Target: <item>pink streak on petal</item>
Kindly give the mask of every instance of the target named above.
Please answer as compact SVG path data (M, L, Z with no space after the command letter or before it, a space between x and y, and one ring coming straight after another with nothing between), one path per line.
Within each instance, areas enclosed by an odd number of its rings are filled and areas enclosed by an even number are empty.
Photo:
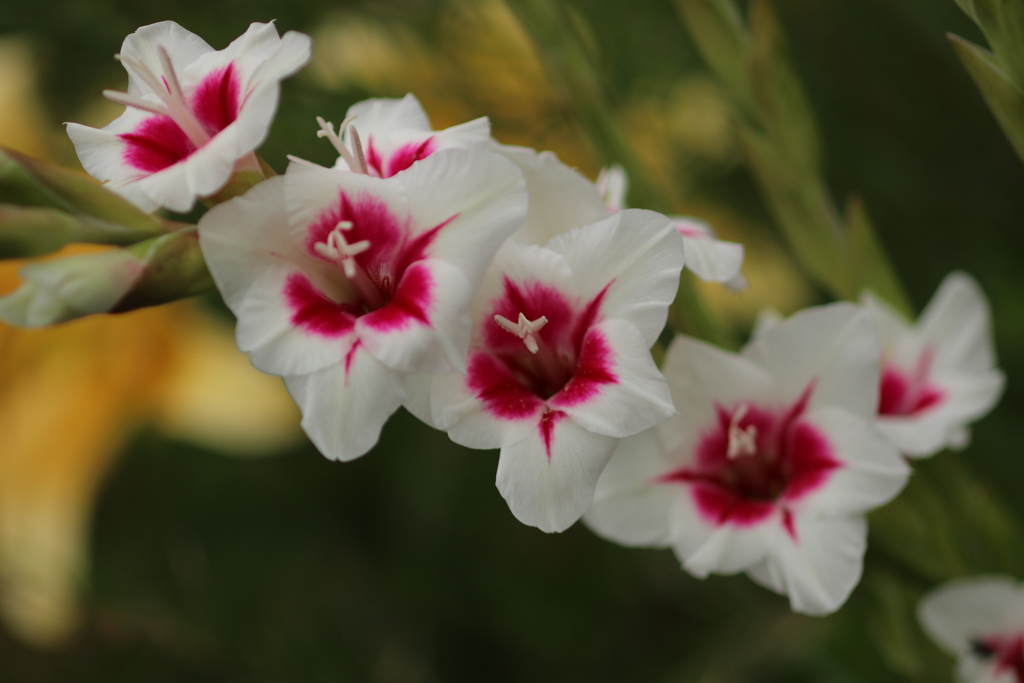
M404 330L414 324L421 324L429 327L431 323L429 315L434 299L435 283L429 268L421 263L415 263L406 270L398 288L391 299L384 307L366 314L362 319L363 323L381 332L388 332Z
M388 162L387 173L385 177L389 177L409 168L414 163L419 160L424 159L431 155L436 149L437 145L433 136L419 143L414 142L408 143L399 148L390 158Z
M795 543L799 543L793 514L791 510L785 507L782 511L782 524L787 533Z
M572 377L562 390L550 399L549 404L558 407L571 407L580 405L594 399L600 394L602 385L618 383L618 377L612 372L614 357L612 349L603 333L595 329L584 337L576 370Z
M171 166L185 159L197 149L187 136L169 116L155 116L145 119L132 133L123 133L118 136L125 142L124 157L125 163L141 171L155 173Z
M551 462L555 425L568 415L564 412L545 409L539 424L539 428L542 440L543 441L548 462Z
M729 429L740 403L730 407L716 406L715 423L704 430L696 446L692 465L668 472L656 479L656 483L688 485L701 516L714 525L731 524L745 526L765 520L777 510L782 510L784 526L789 508L785 505L800 499L825 484L831 473L843 464L833 456L830 441L816 428L802 420L815 385L812 381L798 401L784 410L766 408L750 402L746 403L747 411L736 425L743 429L756 428L756 453L728 456Z
M523 385L520 381L501 361L486 353L476 353L471 355L467 367L466 386L483 404L485 410L493 417L506 420L521 420L534 417L543 406L543 401Z
M600 310L608 290L616 280L613 279L585 306L578 319L573 334L573 346L579 353L582 348L584 339L590 329L600 321Z
M377 177L384 177L383 161L374 143L372 135L367 138L364 152L366 159L368 170L372 172L369 175Z
M240 80L233 62L208 74L197 87L192 98L192 108L196 116L209 134L214 136L236 120L239 108Z
M357 339L353 344L346 354L344 359L345 379L345 386L348 386L349 377L356 353L361 345L361 341Z
M352 331L358 312L351 306L336 303L320 292L306 276L300 273L292 273L286 280L283 292L286 304L292 312L291 323L309 333L324 337L333 338L341 337Z

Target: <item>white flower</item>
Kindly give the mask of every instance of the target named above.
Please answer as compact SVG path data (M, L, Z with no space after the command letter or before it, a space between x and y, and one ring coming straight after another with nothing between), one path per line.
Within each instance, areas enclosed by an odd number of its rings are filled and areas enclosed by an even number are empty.
M408 94L402 99L370 99L353 105L348 111L339 131L335 131L332 123L318 117L320 127L319 136L328 138L340 155L333 168L341 170L358 172L381 178L390 177L442 149L485 147L490 146L490 122L484 117L440 131L434 131L424 110L414 95Z
M879 340L868 313L851 303L807 309L773 326L735 355L685 336L672 343L663 368L679 413L651 430L623 441L599 481L593 505L584 520L601 535L627 545L670 546L694 576L745 571L755 581L788 597L794 611L822 615L840 607L860 578L866 541L865 512L890 500L905 484L909 470L897 452L873 427L877 401Z
M988 303L978 284L965 273L955 272L947 276L915 325L909 323L881 300L866 292L861 299L875 317L882 338L882 370L880 390L879 423L884 434L905 454L911 457L930 456L945 447L964 447L969 441L969 424L989 412L998 400L1004 387L1004 375L996 367Z
M407 405L413 412L469 448L501 448L496 484L518 520L546 531L562 531L576 521L591 502L596 481L620 438L642 431L675 412L667 386L648 352L663 328L683 264L681 240L668 219L651 211L629 210L556 237L545 247L508 241L496 257L474 302L472 341L465 373L446 373L418 378Z
M502 242L518 227L526 211L525 185L516 167L497 155L485 151L449 150L436 154L387 179L311 166L292 164L285 176L262 182L245 195L213 208L200 222L200 243L216 284L238 319L237 340L259 370L282 376L303 413L303 427L316 446L330 459L350 460L372 448L385 421L405 399L407 373L457 370L463 366L469 339L469 304L484 272Z
M689 217L671 216L684 240L686 267L702 280L720 282L734 290L746 289L747 282L741 271L744 254L743 245L717 239L713 230L707 223ZM616 165L602 169L597 181L597 186L609 211L614 212L626 207L625 201L628 191L628 178L622 166Z
M938 645L958 659L959 680L965 683L1024 683L1024 587L1009 577L979 577L952 581L926 595L919 605L918 616L925 630Z
M161 207L180 212L190 211L196 198L213 195L227 183L237 164L257 168L252 152L265 140L277 106L280 81L300 69L310 58L310 37L293 31L279 37L273 24L254 23L224 50L215 51L200 38L170 20L140 28L125 39L119 57L129 74L128 93L104 91L106 97L128 107L123 115L101 130L69 122L66 127L86 171L146 211Z

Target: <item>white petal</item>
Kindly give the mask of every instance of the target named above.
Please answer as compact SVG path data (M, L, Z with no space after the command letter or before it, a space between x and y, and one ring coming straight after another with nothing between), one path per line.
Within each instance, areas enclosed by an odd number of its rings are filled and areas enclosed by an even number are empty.
M435 373L415 373L406 376L406 396L403 406L419 420L434 428L439 429L438 425L434 422L431 413L430 393Z
M758 364L772 375L778 384L778 399L786 403L795 402L813 381L814 387L810 401L810 406L829 405L842 408L867 418L874 417L878 403L879 369L881 351L878 332L870 316L862 307L847 303L836 303L803 310L775 326L746 346L741 355Z
M592 505L582 519L596 534L625 545L638 546L666 546L671 542L670 519L675 499L681 495L688 495L678 487L653 483L656 477L673 469L674 465L665 453L653 430L648 430L621 441L598 481Z
M629 188L629 180L624 168L618 164L601 168L596 184L603 197L604 202L609 212L616 212L627 208L626 201Z
M878 297L871 291L865 290L860 297L860 301L871 314L878 328L883 349L886 349L900 339L914 334L912 324L886 302Z
M783 321L785 318L777 309L770 307L760 309L755 319L751 335L752 340L762 337L766 332L777 324Z
M450 149L438 152L414 164L408 169L394 176L407 190L409 213L414 217L417 229L426 230L448 222L438 235L432 247L431 256L445 260L463 270L474 289L479 283L486 269L501 245L521 224L527 209L525 184L516 166L497 154L481 150Z
M770 553L763 562L747 572L751 579L779 593L789 596L791 608L796 612L814 615L824 615L835 611L843 604L859 581L863 567L863 557L866 547L867 526L863 515L833 518L819 518L803 515L794 515L796 541L782 526L774 527Z
M547 532L559 532L565 530L581 517L593 500L596 483L616 446L616 439L591 433L566 416L555 420L547 444L542 434L544 427L540 425L519 443L502 448L497 471L496 484L512 512L519 521Z
M537 430L543 407L542 401L537 400L533 410L521 412L514 416L488 409L467 385L467 375L455 373L441 373L434 376L430 392L431 422L440 429L446 430L453 441L469 448L486 449L503 447L521 442Z
M121 48L120 54L140 62L157 75L163 71L158 51L160 47L166 50L176 71L182 70L205 54L213 52L213 48L198 36L172 21L164 21L141 27L125 38ZM150 88L139 80L129 68L129 94L138 95L150 92Z
M683 240L667 217L648 211L631 209L620 212L600 221L555 237L548 245L550 249L562 254L568 261L581 296L588 301L607 289L600 309L604 317L624 319L638 328L649 348L655 342L665 325L668 306L675 299L684 258Z
M677 336L669 347L662 370L671 390L674 404L680 413L657 426L659 436L669 451L689 458L699 434L716 420L715 405L730 406L742 402L774 404L775 383L764 370L746 358L730 353L699 340L684 336Z
M951 369L970 372L983 372L995 366L995 357L991 329L991 318L987 300L977 282L965 273L956 271L946 277L920 317L918 325L922 338L934 345L937 352L933 368L937 371Z
M985 576L953 580L926 595L918 605L918 617L923 627L937 644L952 654L963 655L971 651L971 641L979 637L996 633L1013 618L1024 602L1024 592L1013 578L1000 576Z
M351 106L345 117L357 116L354 124L362 139L366 140L369 136L382 137L393 131L405 129L427 132L432 131L430 121L417 98L411 93L400 99L386 98L369 99Z
M494 144L495 150L516 164L523 173L529 197L529 208L522 226L515 234L515 240L525 244L546 244L553 238L572 229L593 223L606 218L608 213L600 193L595 185L576 171L563 163L551 152L538 152L529 148Z
M897 450L877 431L872 423L842 410L827 407L810 410L802 420L812 425L824 434L832 448L832 456L841 462L842 466L829 473L828 478L822 486L797 502L800 510L835 516L862 513L889 502L906 484L910 471Z
M683 236L685 252L685 266L700 278L707 281L724 282L731 281L739 275L744 255L744 248L742 244L714 239L699 239Z
M731 574L746 570L760 562L769 551L769 544L775 529L783 526L775 517L764 520L751 527L741 527L730 525L711 527L699 517L692 505L684 505L685 499L681 498L676 501L673 520L673 549L687 571L699 578L704 578L712 573ZM685 510L693 518L684 518L680 513ZM683 519L688 519L687 528L683 528Z
M391 301L384 308L358 318L356 331L365 348L385 365L405 373L458 371L464 369L470 334L469 309L474 289L461 270L439 259L428 258L416 262L408 267Z
M302 427L319 451L329 459L347 461L363 455L375 445L385 422L400 406L405 397L403 376L379 362L358 346L346 361L311 374L284 378L286 386L303 413Z
M565 401L577 379L572 380L565 390L549 399L548 404L569 414L577 424L593 432L619 438L637 434L676 413L667 382L657 368L639 331L629 323L621 320L606 320L590 330L584 338L577 374L584 377L591 363L601 372L615 377L613 382L591 382L593 395L581 400L576 397ZM591 353L593 343L599 344L598 357ZM607 358L600 352L608 352Z

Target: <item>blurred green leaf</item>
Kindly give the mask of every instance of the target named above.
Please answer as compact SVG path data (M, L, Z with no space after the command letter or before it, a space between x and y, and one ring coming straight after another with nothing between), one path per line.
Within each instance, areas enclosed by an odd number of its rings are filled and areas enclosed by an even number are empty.
M820 142L814 113L801 82L792 64L788 44L774 8L769 0L756 0L752 3L750 15L751 36L750 75L754 98L761 122L779 154L784 155L791 174L797 182L820 174Z
M747 51L749 39L738 10L732 0L676 0L678 9L704 59L725 85L744 101L750 100L751 95L747 66Z
M983 48L951 33L948 37L955 51L968 71L1003 130L1020 157L1024 160L1024 96L1010 80L997 63L993 54Z
M847 283L846 266L839 248L838 233L838 217L834 216L823 188L816 182L806 182L801 185L800 181L792 176L790 167L779 157L779 153L766 136L744 126L737 128L740 146L749 165L762 189L764 197L775 215L779 225L800 262L811 277L839 298L849 298L853 292Z
M910 319L914 317L914 309L895 277L895 272L887 254L878 240L864 204L860 198L855 196L847 202L845 214L847 230L846 234L850 272L853 281L852 286L857 289L868 288Z
M70 243L94 243L118 245L128 245L141 240L138 230L83 215L75 214L48 207L0 204L0 259L11 258L30 258L55 251Z
M879 564L873 564L865 575L863 591L869 592L872 608L867 615L866 630L871 636L881 654L891 668L905 676L917 679L925 669L922 635L916 619L916 604L919 594L897 575Z

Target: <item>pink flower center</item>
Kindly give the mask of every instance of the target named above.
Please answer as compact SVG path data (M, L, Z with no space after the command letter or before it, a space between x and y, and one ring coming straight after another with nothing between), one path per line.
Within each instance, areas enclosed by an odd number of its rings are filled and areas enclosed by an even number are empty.
M430 247L441 229L455 219L457 215L426 231L414 232L391 212L385 202L369 194L353 198L342 192L336 205L322 214L310 228L305 245L310 255L338 267L332 282L347 293L338 300L330 297L305 274L295 273L288 278L284 293L286 302L292 311L292 323L308 332L333 338L350 332L358 318L364 318L367 324L379 330L403 329L411 324L429 325L435 297L435 283L429 269L421 262L429 256Z
M703 432L695 448L693 464L664 474L657 481L668 484L683 484L689 487L701 515L712 524L746 526L761 522L780 511L786 528L795 536L789 505L823 485L840 463L833 455L829 441L820 431L802 419L813 388L812 384L794 405L784 410L771 409L745 402L727 408L716 405L716 422Z
M934 358L934 351L929 347L920 354L915 368L910 373L892 363L883 363L880 387L880 399L878 413L883 416L909 416L916 415L939 404L944 399L944 392L930 381L930 373Z
M491 302L483 319L479 346L471 350L468 366L467 386L484 404L486 410L500 419L533 419L543 410L551 426L558 417L559 409L578 405L592 399L600 393L601 387L619 381L613 371L614 352L604 334L596 327L604 291L587 303L575 302L556 288L535 280L517 282L505 276L502 294Z
M235 121L240 108L241 84L234 62L207 74L189 95L183 91L166 50L158 48L163 74L154 73L142 63L127 57L121 57L125 65L157 94L159 101L147 99L110 91L104 93L109 99L156 115L143 120L133 131L118 135L125 144L123 155L125 163L143 172L154 173L182 161Z
M1019 633L1009 636L996 635L980 638L971 642L973 653L981 659L993 661L996 674L1013 673L1016 683L1024 683L1024 634Z

